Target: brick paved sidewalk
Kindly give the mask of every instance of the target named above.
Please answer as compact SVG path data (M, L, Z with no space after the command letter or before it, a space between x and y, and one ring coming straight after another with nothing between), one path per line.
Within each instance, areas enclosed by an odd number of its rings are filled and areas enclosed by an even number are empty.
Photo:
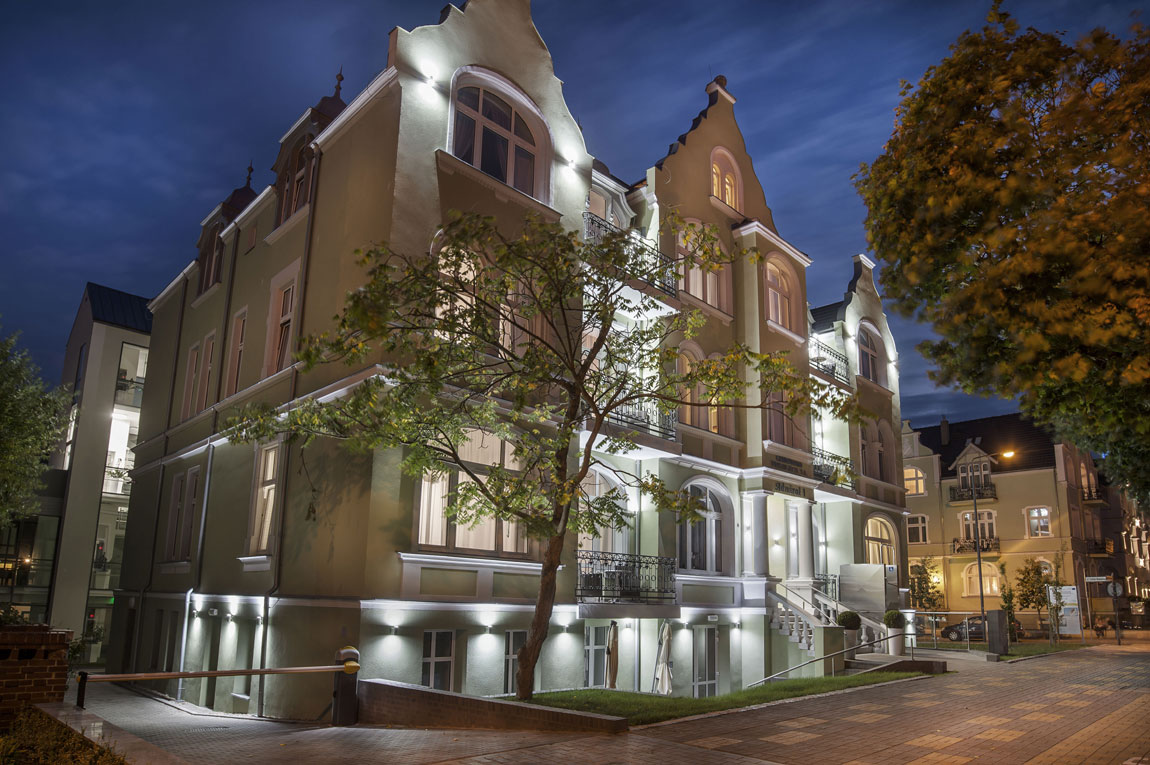
M97 685L90 688L89 710L144 740L192 763L274 762L289 758L308 763L387 761L391 765L434 763L632 763L708 765L712 763L1026 763L1138 763L1141 756L1150 765L1150 650L1143 646L1099 647L1064 653L1012 665L962 662L955 674L673 723L650 726L619 736L527 732L395 730L380 728L336 728L242 718L193 715L119 688Z

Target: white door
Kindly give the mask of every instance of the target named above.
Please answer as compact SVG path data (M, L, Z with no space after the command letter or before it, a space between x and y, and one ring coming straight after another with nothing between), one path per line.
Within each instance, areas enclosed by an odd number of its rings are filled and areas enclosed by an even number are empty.
M694 656L693 695L698 698L716 696L718 691L718 629L714 626L694 627Z

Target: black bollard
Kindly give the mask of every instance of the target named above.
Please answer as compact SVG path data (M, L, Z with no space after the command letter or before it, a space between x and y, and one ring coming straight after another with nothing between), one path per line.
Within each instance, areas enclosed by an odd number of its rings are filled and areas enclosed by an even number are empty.
M358 724L358 701L357 694L359 662L360 655L358 650L351 646L347 646L337 652L336 662L344 664L344 670L335 674L332 713L332 726L348 726Z

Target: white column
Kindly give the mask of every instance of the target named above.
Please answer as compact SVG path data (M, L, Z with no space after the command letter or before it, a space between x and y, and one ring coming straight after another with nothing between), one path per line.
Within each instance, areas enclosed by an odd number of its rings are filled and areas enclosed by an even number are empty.
M766 498L770 492L761 489L741 492L742 512L741 546L742 552L742 573L747 576L763 576L767 574L767 557L768 545L766 517Z
M806 501L790 503L797 508L797 527L796 531L798 552L798 579L806 581L814 580L814 549L812 511L812 504Z

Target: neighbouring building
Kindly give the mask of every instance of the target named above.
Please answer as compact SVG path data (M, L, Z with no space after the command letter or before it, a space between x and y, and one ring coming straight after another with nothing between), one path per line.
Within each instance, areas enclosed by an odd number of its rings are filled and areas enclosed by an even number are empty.
M903 423L902 438L907 512L906 532L911 565L930 557L937 565L946 611L979 612L979 573L976 557L981 543L982 589L987 609L1000 608L1003 585L1016 582L1017 572L1028 557L1037 560L1045 571L1078 588L1082 619L1089 625L1095 613L1112 610L1102 584L1085 582L1086 577L1116 575L1115 540L1104 532L1104 521L1121 492L1107 492L1100 482L1093 455L1061 440L1017 413L951 423L943 416L939 425L912 430L909 421ZM1026 629L1039 628L1038 613L1023 609L1016 615ZM1123 511L1133 529L1138 514ZM1047 628L1046 614L1042 614L1041 628ZM999 569L1005 564L1005 579Z
M52 537L53 551L45 544L33 546L32 565L41 569L37 582L51 576L51 592L46 613L33 619L46 621L89 641L83 663L104 664L108 642L108 623L119 585L127 524L132 468L147 366L151 315L146 306L148 299L89 282L85 288L66 348L62 382L71 388L72 399L64 441L48 474L49 481L61 470L65 483L58 511L46 506L38 516L21 522L21 528L35 524L37 537Z
M57 469L47 469L42 476L43 485L37 493L40 506L39 513L15 521L0 530L0 607L10 606L32 624L47 624L57 541L63 509L67 475L65 471Z
M332 444L232 443L221 435L227 414L252 401L286 405L303 396L337 394L372 372L332 364L305 372L291 357L301 337L322 331L365 277L352 252L379 240L400 251L425 252L450 210L483 212L513 232L530 213L590 236L625 228L656 257L678 245L661 231L670 212L717 227L725 251L756 247L763 262L745 259L718 273L689 272L675 282L648 288L669 307L692 306L707 315L706 331L680 348L683 365L706 358L738 339L761 351L787 350L799 370L858 393L877 419L858 428L820 418L805 424L762 413L692 410L675 419L639 410L626 424L641 431L642 449L626 463L697 495L707 507L704 520L682 528L631 493L629 527L569 538L551 630L535 675L539 689L601 685L609 621L621 623L619 687L650 690L660 629L672 622L675 694L704 696L733 690L841 645L841 632L826 623L845 604L866 612L871 626L907 585L901 454L892 429L900 420L896 351L866 257L858 256L844 301L809 312L806 300L807 255L779 235L734 116L735 99L720 76L699 93L704 106L683 135L634 183L619 179L588 152L525 0L472 0L462 9L448 5L437 24L390 33L387 68L346 105L339 84L286 130L266 189L239 188L202 221L197 256L151 303L156 341L141 413L123 580L114 605L112 671L271 667L325 663L346 643L361 649L362 674L483 695L510 692L538 585L538 545L501 520L459 528L442 516L443 498L455 479L414 481L400 473L398 452L352 455ZM197 678L156 685L169 694L220 710L309 719L323 715L330 693L330 677ZM478 465L508 460L501 443L493 439L473 445ZM606 489L612 478L595 473L587 490Z
M1114 545L1111 574L1123 585L1123 596L1115 600L1105 596L1099 587L1096 591L1095 609L1107 618L1113 618L1115 610L1122 623L1141 628L1147 626L1145 600L1150 597L1150 514L1145 506L1135 500L1119 487L1111 485L1102 485L1107 501L1102 517L1103 535Z

